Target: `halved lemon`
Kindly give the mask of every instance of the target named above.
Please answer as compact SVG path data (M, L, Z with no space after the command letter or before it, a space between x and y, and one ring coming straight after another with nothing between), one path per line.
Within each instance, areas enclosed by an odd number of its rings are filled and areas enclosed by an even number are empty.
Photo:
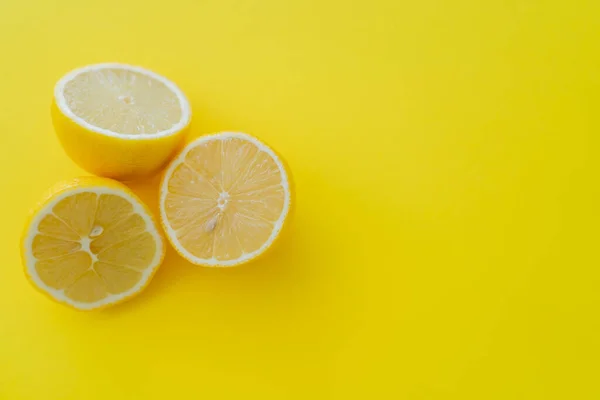
M291 205L291 188L289 175L281 158L269 147L255 138L245 134L235 133L221 133L200 138L189 144L167 167L160 188L160 217L169 241L184 258L197 265L210 266L235 266L251 260L261 255L275 242L286 223Z
M191 120L190 105L182 91L171 81L151 71L138 67L115 63L91 65L73 71L61 78L55 86L52 110L53 121L57 135L67 154L82 168L97 175L119 179L131 179L154 173L163 166L176 150L186 132Z
M22 238L21 249L26 274L34 286L56 300L82 310L91 310L118 303L138 293L147 285L164 258L165 244L148 209L127 187L115 181L106 178L88 177L60 183L54 186L36 209L27 223Z

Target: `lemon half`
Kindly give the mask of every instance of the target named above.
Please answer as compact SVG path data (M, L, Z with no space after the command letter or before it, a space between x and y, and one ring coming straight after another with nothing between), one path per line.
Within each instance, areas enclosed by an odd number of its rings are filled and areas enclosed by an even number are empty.
M221 133L200 138L189 144L167 167L160 188L160 217L169 241L182 256L196 265L211 266L235 266L249 261L259 256L271 247L279 236L288 218L292 200L290 177L281 158L269 147L252 136L239 133Z
M147 285L164 258L165 244L148 209L126 186L107 178L89 177L60 183L53 187L34 211L25 228L22 239L21 251L26 274L34 286L55 300L82 310L90 310L118 303L138 293Z
M55 86L52 110L53 121L57 135L67 154L80 166L93 174L118 179L132 179L151 174L161 168L177 149L191 121L191 112L189 103L182 91L171 81L147 69L121 64L119 63L90 65L73 71L61 78Z

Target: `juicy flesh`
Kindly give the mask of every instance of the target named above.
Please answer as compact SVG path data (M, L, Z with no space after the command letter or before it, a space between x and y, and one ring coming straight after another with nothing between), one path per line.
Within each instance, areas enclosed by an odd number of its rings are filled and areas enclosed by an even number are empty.
M77 302L90 303L98 301L112 294L120 294L134 287L140 281L143 272L151 263L157 250L155 240L146 228L146 223L139 214L135 213L131 203L117 195L86 192L72 195L60 201L40 222L32 244L32 252L35 259L35 269L40 279L51 288L64 291L65 296Z
M188 152L185 160L174 169L169 181L164 206L167 219L170 226L175 232L179 243L193 256L203 260L214 259L221 261L237 260L244 255L259 250L264 243L268 241L284 209L285 195L281 173L273 158L250 141L237 138L216 139L199 144Z
M178 98L164 83L138 72L115 68L84 71L65 84L63 93L68 106L73 113L95 127L103 128L112 132L124 134L155 134L169 129L179 122L182 116L182 112Z

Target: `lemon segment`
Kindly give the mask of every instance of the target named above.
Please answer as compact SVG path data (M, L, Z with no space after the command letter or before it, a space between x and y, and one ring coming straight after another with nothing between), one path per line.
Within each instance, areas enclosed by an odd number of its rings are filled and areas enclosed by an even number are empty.
M22 255L26 274L34 286L54 299L78 309L90 310L118 303L140 292L148 283L164 257L165 249L164 242L150 213L140 200L124 185L106 178L91 177L78 179L56 185L35 210L27 224L22 239Z
M208 266L235 266L251 260L263 254L277 239L287 219L291 203L291 190L288 172L279 156L270 148L252 136L239 133L221 133L200 138L188 145L169 165L161 182L160 193L160 217L169 241L182 256L194 264Z
M55 87L52 108L53 125L61 144L71 159L86 170L97 175L124 180L137 178L154 173L164 165L177 149L189 127L191 116L189 103L182 91L171 81L151 71L138 67L121 64L98 64L88 66L72 71L59 80Z

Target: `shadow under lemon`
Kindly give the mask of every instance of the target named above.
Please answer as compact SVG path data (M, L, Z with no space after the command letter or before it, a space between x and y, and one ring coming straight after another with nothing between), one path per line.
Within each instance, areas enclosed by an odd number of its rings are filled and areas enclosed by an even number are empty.
M305 265L308 261L298 252L295 242L299 239L295 212L291 212L286 226L271 248L262 256L243 265L234 267L209 267L195 266L180 256L172 247L166 238L164 231L160 228L167 245L166 255L164 261L149 284L142 292L126 302L102 311L102 313L119 314L125 312L132 307L139 307L146 303L150 304L159 301L179 301L204 303L213 301L224 302L252 302L252 298L274 295L273 291L277 292L286 291L286 298L294 293L303 292L302 288L308 281ZM127 182L127 186L146 203L159 225L158 193L162 174L158 174L149 179Z
M168 244L166 258L147 288L137 296L121 304L94 313L74 313L66 310L53 314L57 323L72 327L72 339L68 346L75 362L87 366L92 356L82 350L89 345L89 340L100 340L98 346L117 346L124 352L131 352L133 348L151 364L159 360L165 365L181 365L186 362L204 364L227 371L233 368L248 368L249 373L256 368L267 371L279 381L294 384L295 375L279 367L286 360L294 359L295 372L317 380L325 378L339 348L345 346L360 327L362 311L359 302L362 297L360 282L347 261L357 256L351 249L357 249L361 238L355 234L351 242L338 235L340 222L348 216L334 205L342 196L353 207L360 208L358 197L344 192L339 186L307 171L300 171L302 182L296 182L303 187L310 186L324 197L304 192L296 192L296 207L288 228L263 257L238 267L214 268L195 266L183 259ZM143 182L131 182L127 185L147 204L152 212L157 213L159 176ZM116 333L116 340L109 343L99 339ZM156 343L169 343L161 347Z

